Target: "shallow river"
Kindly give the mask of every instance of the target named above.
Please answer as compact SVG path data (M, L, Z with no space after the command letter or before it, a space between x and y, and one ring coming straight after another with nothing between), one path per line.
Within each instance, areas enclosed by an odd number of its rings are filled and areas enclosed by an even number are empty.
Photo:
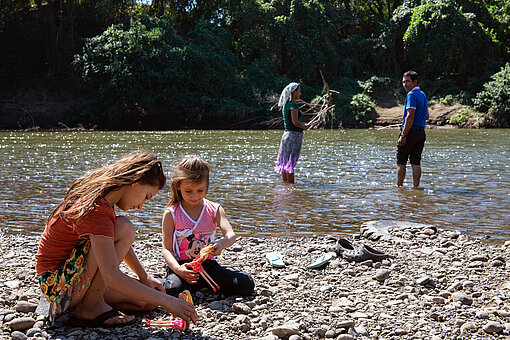
M311 236L315 234L347 235L357 231L360 224L369 220L394 219L432 224L447 229L458 229L479 237L487 237L499 241L510 239L510 129L472 130L454 130L436 129L427 131L427 139L422 162L422 189L411 189L411 172L409 167L404 189L395 188L396 130L326 130L305 132L301 157L296 169L296 185L284 185L273 169L282 131L198 131L136 132L0 132L0 228L9 232L39 234L43 229L46 217L63 196L71 181L85 172L129 152L142 148L153 151L162 159L167 171L185 155L196 154L208 161L213 168L208 198L222 204L236 232L241 235L268 236L278 235L297 236ZM142 236L159 230L161 214L169 198L169 192L166 187L140 210L123 213L133 220Z

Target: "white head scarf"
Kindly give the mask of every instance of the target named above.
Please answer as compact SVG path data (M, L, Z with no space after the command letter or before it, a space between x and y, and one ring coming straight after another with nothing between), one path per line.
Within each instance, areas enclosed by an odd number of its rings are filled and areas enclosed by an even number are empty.
M295 82L290 82L284 89L281 94L279 99L278 106L282 108L286 103L292 99L292 92L298 88L299 84Z

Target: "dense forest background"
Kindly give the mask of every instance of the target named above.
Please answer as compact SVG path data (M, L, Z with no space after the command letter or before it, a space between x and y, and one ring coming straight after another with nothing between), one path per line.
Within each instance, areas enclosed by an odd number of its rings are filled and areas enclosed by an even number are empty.
M6 103L22 91L43 87L50 94L71 99L55 120L71 127L78 125L108 129L259 128L278 113L271 108L283 87L292 80L302 84L304 100L316 103L328 96L328 103L335 105L322 116L324 127L359 127L373 124L375 105L392 106L401 104L405 94L400 85L402 73L410 69L419 72L421 85L430 99L445 103L458 102L473 107L489 126L509 127L510 123L510 0L270 0L54 0L0 0L0 97ZM324 82L336 92L324 93ZM35 125L54 124L48 119ZM469 116L456 118L462 122Z

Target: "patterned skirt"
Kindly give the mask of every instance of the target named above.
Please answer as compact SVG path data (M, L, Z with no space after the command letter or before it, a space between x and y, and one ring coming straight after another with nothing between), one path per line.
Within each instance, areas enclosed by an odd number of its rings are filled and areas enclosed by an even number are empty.
M92 279L89 274L85 262L86 258L90 248L90 240L86 239L74 248L63 266L56 272L44 272L38 276L40 286L45 297L49 304L48 321L51 326L65 322L65 320L60 320L57 324L56 320L71 306L73 306L81 300L89 288Z
M282 137L279 151L275 168L276 172L294 173L294 168L298 160L300 154L303 136L303 132L293 131L285 131Z

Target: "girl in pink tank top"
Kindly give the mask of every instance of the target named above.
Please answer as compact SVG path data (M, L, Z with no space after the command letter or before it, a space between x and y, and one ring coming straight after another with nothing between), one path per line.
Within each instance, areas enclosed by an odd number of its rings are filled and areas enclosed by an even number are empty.
M163 283L168 293L175 295L185 288L193 292L201 288L208 286L198 272L193 271L191 261L197 257L202 249L209 244L213 244L213 251L203 263L203 267L215 282L219 284L221 293L232 295L248 295L252 293L254 287L253 280L250 275L222 267L215 261L214 257L220 254L223 250L235 243L236 236L226 216L224 209L218 204L205 199L209 185L209 176L210 168L208 163L195 156L191 156L182 160L174 169L171 179L171 199L163 215L162 227L163 237L163 253L167 267L167 273L166 282ZM217 241L215 237L218 227L223 236Z

